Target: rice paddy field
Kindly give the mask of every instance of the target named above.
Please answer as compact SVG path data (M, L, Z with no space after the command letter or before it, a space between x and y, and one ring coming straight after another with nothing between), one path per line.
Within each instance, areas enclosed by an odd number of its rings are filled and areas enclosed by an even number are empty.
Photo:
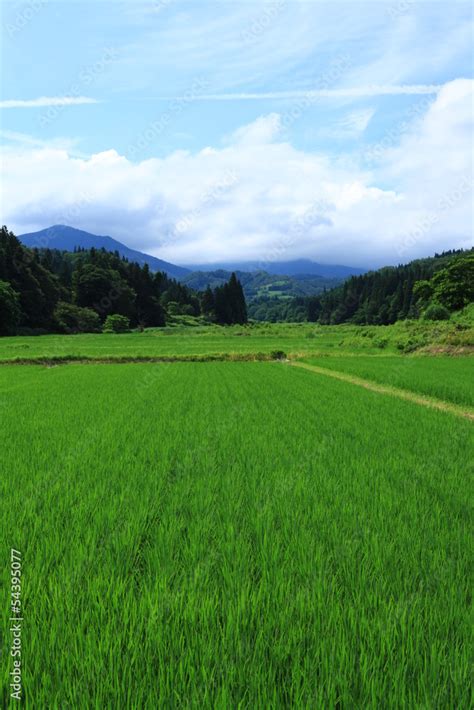
M309 358L307 362L332 370L350 374L376 382L406 389L422 394L474 408L474 357L439 357L414 355L407 357L394 356L384 357L363 356L357 357L338 356L330 357Z
M281 362L176 362L109 364L88 362L50 366L5 364L0 368L1 467L0 506L2 548L1 589L10 588L10 547L21 552L23 705L28 708L472 708L472 521L473 423L467 418L406 401ZM472 402L471 357L386 355L308 358L322 366L452 401L467 409ZM10 697L9 594L2 595L1 705L15 707ZM123 353L121 336L83 336L87 352ZM17 357L10 341L25 340L32 354L47 356L52 340L4 338L0 343L1 357ZM174 353L207 351L209 343L196 335L177 345L179 334L161 337ZM275 333L267 347L290 350ZM336 330L326 340L349 337ZM211 348L225 348L224 337ZM245 344L253 337L234 336Z

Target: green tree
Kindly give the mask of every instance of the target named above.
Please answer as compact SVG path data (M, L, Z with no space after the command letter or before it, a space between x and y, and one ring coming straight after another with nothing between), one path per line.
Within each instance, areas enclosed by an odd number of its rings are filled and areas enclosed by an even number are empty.
M213 292L209 285L208 285L202 296L201 301L201 309L203 314L209 316L214 314L215 306L215 301Z
M241 283L237 278L234 272L231 275L228 285L228 296L231 305L232 323L243 324L247 323L247 310L245 298Z
M414 297L416 301L421 307L425 307L429 303L433 296L433 285L427 280L418 281L414 284L413 291Z
M50 328L53 323L53 313L60 294L59 282L54 275L41 265L37 253L24 247L13 233L4 226L1 231L0 242L0 279L10 284L14 291L19 294L19 303L21 311L19 326L31 328Z
M128 318L120 314L114 314L107 316L104 326L103 331L109 333L123 333L129 331L130 326L130 322Z
M432 280L433 292L434 298L451 311L459 310L470 303L474 301L474 256L457 259L451 264L434 275Z
M75 303L79 306L91 308L97 312L102 319L114 313L120 314L131 318L134 314L136 293L121 276L118 271L101 267L91 263L85 265L75 273L73 279Z
M247 309L242 286L235 273L232 273L229 282L217 287L214 292L214 309L216 321L221 324L232 324L234 323L243 324L247 322Z
M101 332L101 324L100 319L97 313L91 309L87 308L83 308L66 302L58 302L54 315L58 329L62 332L70 334L84 332Z
M0 280L0 335L5 335L14 334L21 319L20 298L19 294L13 289L9 283Z
M438 303L431 303L423 314L424 319L434 321L449 320L450 316L449 310L444 306Z

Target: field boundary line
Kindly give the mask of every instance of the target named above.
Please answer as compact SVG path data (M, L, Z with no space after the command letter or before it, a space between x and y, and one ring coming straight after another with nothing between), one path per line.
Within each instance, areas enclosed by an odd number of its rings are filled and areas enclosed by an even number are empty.
M346 373L317 366L301 362L293 361L289 363L291 367L297 367L351 384L358 386L377 393L391 396L423 406L452 414L459 417L474 421L474 411L467 409L459 405L408 390L378 383L368 380Z
M280 360L270 353L212 353L210 354L166 355L143 355L97 356L79 355L20 357L9 359L0 359L0 366L15 365L39 365L48 367L60 365L77 364L83 365L92 364L117 364L180 363L236 362L266 362Z

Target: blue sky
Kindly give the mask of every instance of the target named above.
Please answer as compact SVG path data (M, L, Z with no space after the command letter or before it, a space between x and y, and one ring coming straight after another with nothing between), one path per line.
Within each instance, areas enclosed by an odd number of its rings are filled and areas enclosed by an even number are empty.
M119 238L128 244L181 263L206 260L304 257L366 265L394 263L444 248L469 245L472 238L472 56L473 22L470 3L394 0L367 3L278 0L267 2L153 0L149 2L56 2L31 0L2 4L2 182L5 188L4 219L18 232L38 229L59 221Z

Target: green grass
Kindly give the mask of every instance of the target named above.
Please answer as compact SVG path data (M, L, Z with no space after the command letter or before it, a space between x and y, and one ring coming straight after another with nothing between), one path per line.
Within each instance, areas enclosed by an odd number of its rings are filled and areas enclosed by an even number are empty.
M118 708L411 707L466 708L470 706L469 625L472 501L469 479L473 428L467 421L277 363L198 363L146 365L71 365L53 368L6 366L0 369L3 474L0 480L1 536L5 559L1 567L0 587L9 588L7 552L11 546L23 552L23 639L25 706L37 708ZM8 597L3 594L2 639L8 639ZM8 663L1 666L4 707L8 707Z
M275 349L310 352L314 349L314 340L306 338L307 326L259 328L232 327L226 328L197 326L191 329L172 328L149 330L142 333L132 333L120 335L99 334L70 336L58 335L6 338L0 339L0 361L14 358L67 356L67 355L96 357L145 356L174 356L213 355L223 353L267 353ZM322 349L333 347L342 339L340 333L326 333L320 339Z
M362 378L412 391L454 403L474 407L474 357L454 357L444 356L439 357L416 355L408 357L374 357L370 356L350 357L338 356L332 357L308 358L307 361L325 368L355 375Z
M158 357L230 354L245 354L268 353L274 350L282 350L290 355L299 356L325 354L339 354L343 352L366 354L396 354L413 351L425 347L438 347L452 349L464 349L474 347L474 329L466 324L413 322L398 323L392 326L318 326L309 323L291 324L260 324L226 327L196 325L192 327L181 325L179 320L170 327L118 335L111 334L53 335L30 337L0 337L0 363L17 359L38 358L96 357L101 358L126 357Z

